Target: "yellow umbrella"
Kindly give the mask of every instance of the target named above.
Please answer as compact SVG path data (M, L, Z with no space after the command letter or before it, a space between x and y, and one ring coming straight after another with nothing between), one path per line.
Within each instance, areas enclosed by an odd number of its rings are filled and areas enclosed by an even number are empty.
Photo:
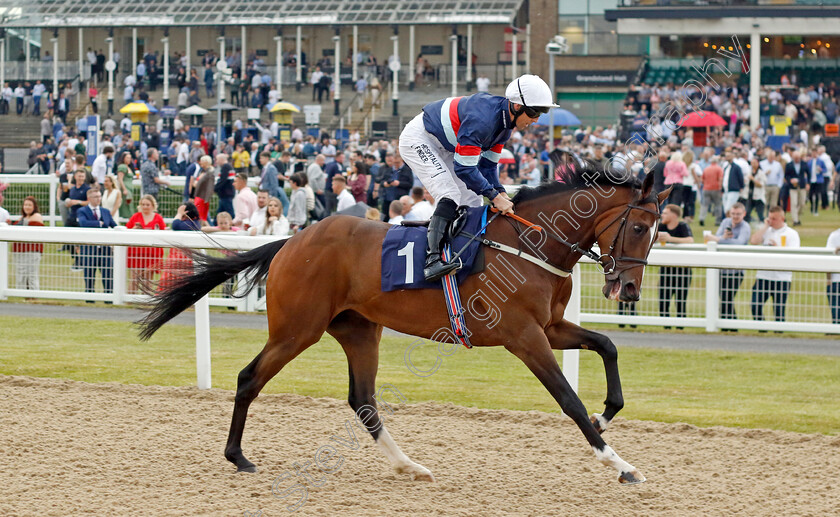
M300 113L300 109L295 105L289 102L278 102L271 108L270 112L288 111L296 113Z
M150 112L149 107L145 103L141 102L133 102L126 105L120 109L120 113L129 114L144 114L148 115Z
M148 105L143 102L133 102L126 105L120 109L120 112L130 116L132 123L148 123L149 115L151 111ZM134 139L135 140L139 140L139 132Z

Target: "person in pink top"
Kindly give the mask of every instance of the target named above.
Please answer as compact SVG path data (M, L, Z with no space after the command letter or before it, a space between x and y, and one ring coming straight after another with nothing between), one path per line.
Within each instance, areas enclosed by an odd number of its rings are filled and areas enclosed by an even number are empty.
M683 198L683 180L688 174L688 170L682 158L682 153L679 151L675 151L671 155L664 168L664 184L666 188L673 185L673 188L669 197L668 203L673 204L678 204L682 202Z
M249 188L247 183L248 177L246 173L238 173L233 180L233 185L237 193L233 201L234 211L233 225L242 226L246 220L249 220L254 213L258 210L257 195Z
M91 81L88 93L91 106L94 114L98 114L98 92L96 88Z
M713 155L710 165L703 170L702 179L702 188L703 196L701 205L700 220L700 225L704 226L706 216L708 212L714 213L716 227L720 225L722 218L722 194L721 190L724 173L719 164L719 157Z

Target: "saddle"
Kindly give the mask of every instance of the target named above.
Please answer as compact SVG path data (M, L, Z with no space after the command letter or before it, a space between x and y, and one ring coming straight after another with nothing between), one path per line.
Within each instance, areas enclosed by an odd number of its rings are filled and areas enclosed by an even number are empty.
M458 208L457 216L450 226L448 234L450 241L460 234L466 224L469 213L467 206L462 206ZM400 224L407 227L428 227L429 223L429 220L409 220L411 221L402 220Z

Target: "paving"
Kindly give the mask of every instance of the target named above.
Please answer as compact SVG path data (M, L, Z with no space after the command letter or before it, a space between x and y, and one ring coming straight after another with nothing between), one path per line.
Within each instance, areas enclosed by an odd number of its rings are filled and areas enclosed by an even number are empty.
M793 338L770 334L766 336L746 336L733 333L715 333L703 334L607 330L601 332L610 337L617 346L689 350L717 350L737 352L780 353L840 356L840 339L817 334L812 338ZM144 313L139 309L115 307L54 305L37 304L37 310L33 311L33 304L17 303L0 303L0 315L4 316L76 319L132 322L141 318ZM226 312L211 312L210 321L212 327L229 327L268 330L266 314ZM175 317L171 323L194 326L194 313L188 312ZM386 335L401 336L405 335L387 328Z

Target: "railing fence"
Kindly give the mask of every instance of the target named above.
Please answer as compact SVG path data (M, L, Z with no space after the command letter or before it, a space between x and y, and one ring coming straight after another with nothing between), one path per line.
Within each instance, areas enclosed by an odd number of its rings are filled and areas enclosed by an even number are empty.
M602 296L603 277L588 259L575 267L573 290L566 317L572 321L635 325L657 325L704 328L711 332L722 329L749 329L840 334L840 257L823 248L780 249L756 246L719 246L712 242L707 245L669 245L651 250L641 301L621 308ZM101 301L119 304L142 302L149 299L137 289L137 281L145 278L166 283L166 266L182 259L173 248L181 246L218 254L252 249L276 239L217 233L211 237L200 232L106 230L77 228L38 228L9 226L0 228L0 299L14 297ZM247 276L242 275L217 288L195 305L199 388L209 388L209 305L221 306L243 311L265 310L265 300L262 287L239 299L231 294L240 293ZM564 353L564 369L573 387L577 384L578 353ZM789 272L792 281L770 285L760 277ZM728 270L741 271L744 279L736 283ZM667 296L673 310L666 312L663 303ZM721 312L721 294L728 296ZM831 298L834 286L838 294Z

